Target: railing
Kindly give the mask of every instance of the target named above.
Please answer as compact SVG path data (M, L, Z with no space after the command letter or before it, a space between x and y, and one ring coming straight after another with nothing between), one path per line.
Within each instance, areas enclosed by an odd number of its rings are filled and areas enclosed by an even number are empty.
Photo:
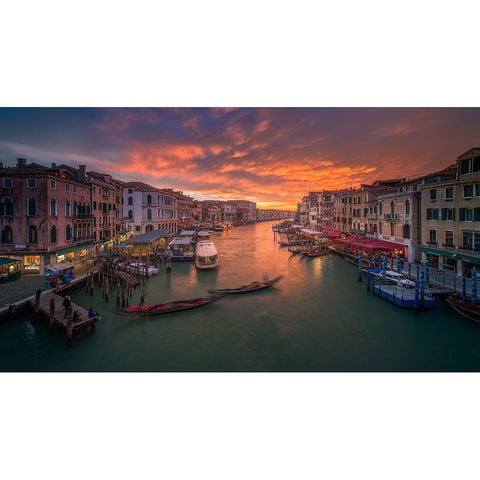
M74 213L73 215L73 219L76 220L81 220L92 219L93 217L94 216L90 213Z
M76 243L85 242L93 240L95 240L95 235L86 235L88 236L78 237L73 237L73 242Z
M378 219L378 215L375 213L368 213L366 216L367 219L371 219L375 220Z
M385 213L384 212L383 217L385 220L389 220L393 222L399 221L398 220L398 213Z

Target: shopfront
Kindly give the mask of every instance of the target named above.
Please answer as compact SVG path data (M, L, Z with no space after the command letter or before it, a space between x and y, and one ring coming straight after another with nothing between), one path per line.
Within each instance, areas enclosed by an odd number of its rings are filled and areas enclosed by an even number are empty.
M56 252L54 259L55 263L68 262L75 265L95 257L94 256L94 248L93 244L82 244L84 245L79 245L62 249Z
M29 274L29 273L34 274L38 274L40 273L41 265L41 256L39 255L30 255L28 256L24 256L23 259L23 263L24 273Z
M21 274L21 260L13 258L0 257L0 282L4 283L12 281L20 278Z

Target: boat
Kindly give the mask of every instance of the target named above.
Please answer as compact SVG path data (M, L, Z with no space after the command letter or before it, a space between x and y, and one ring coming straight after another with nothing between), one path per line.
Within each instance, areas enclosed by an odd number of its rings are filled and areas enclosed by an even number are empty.
M210 236L210 232L203 230L201 232L200 230L197 234L198 239L201 240L201 239L208 240Z
M402 274L388 269L385 273L386 280L405 288L414 288L416 283L408 279ZM383 269L370 269L370 274L378 278L383 279ZM365 272L368 270L364 269L362 270Z
M238 294L251 292L260 290L268 288L272 286L278 282L282 277L282 275L280 275L271 280L264 282L253 282L249 284L234 288L220 289L209 290L209 293L224 294Z
M319 257L324 255L327 254L327 249L314 249L312 250L307 250L306 252L302 252L302 254L307 256L310 257Z
M223 297L223 295L218 295L216 296L209 296L188 300L167 302L162 304L152 305L140 305L124 308L122 312L129 314L138 314L144 316L150 316L163 314L176 312L199 307L207 305Z
M477 304L473 304L470 300L466 300L463 303L461 297L454 295L450 295L445 298L446 302L450 304L453 309L462 315L477 323L480 323L480 306Z
M216 268L219 264L218 258L217 251L213 242L209 240L199 240L196 245L195 266L199 269L211 269Z
M135 273L139 275L146 275L146 266L144 263L140 262L132 262L126 266L126 270L132 273ZM155 275L159 273L159 269L152 266L148 266L148 276Z

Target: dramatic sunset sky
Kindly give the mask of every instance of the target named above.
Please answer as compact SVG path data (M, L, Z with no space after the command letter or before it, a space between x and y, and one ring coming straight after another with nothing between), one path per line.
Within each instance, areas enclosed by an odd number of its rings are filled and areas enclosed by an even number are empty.
M295 208L296 204L307 191L360 185L379 179L402 177L441 169L454 161L456 157L471 147L480 146L480 109L384 108L307 108L103 109L99 108L43 109L5 109L0 109L0 160L7 164L13 164L19 156L41 163L55 163L87 164L87 169L107 172L122 180L139 180L161 187L169 187L186 192L200 199L212 198L225 199L245 198L258 202L261 208Z

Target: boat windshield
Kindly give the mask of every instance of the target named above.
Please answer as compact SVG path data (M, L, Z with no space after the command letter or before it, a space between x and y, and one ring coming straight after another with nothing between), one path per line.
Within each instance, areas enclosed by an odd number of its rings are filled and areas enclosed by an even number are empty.
M201 265L211 265L216 263L217 261L217 255L213 255L215 256L199 257L198 258L198 263Z

